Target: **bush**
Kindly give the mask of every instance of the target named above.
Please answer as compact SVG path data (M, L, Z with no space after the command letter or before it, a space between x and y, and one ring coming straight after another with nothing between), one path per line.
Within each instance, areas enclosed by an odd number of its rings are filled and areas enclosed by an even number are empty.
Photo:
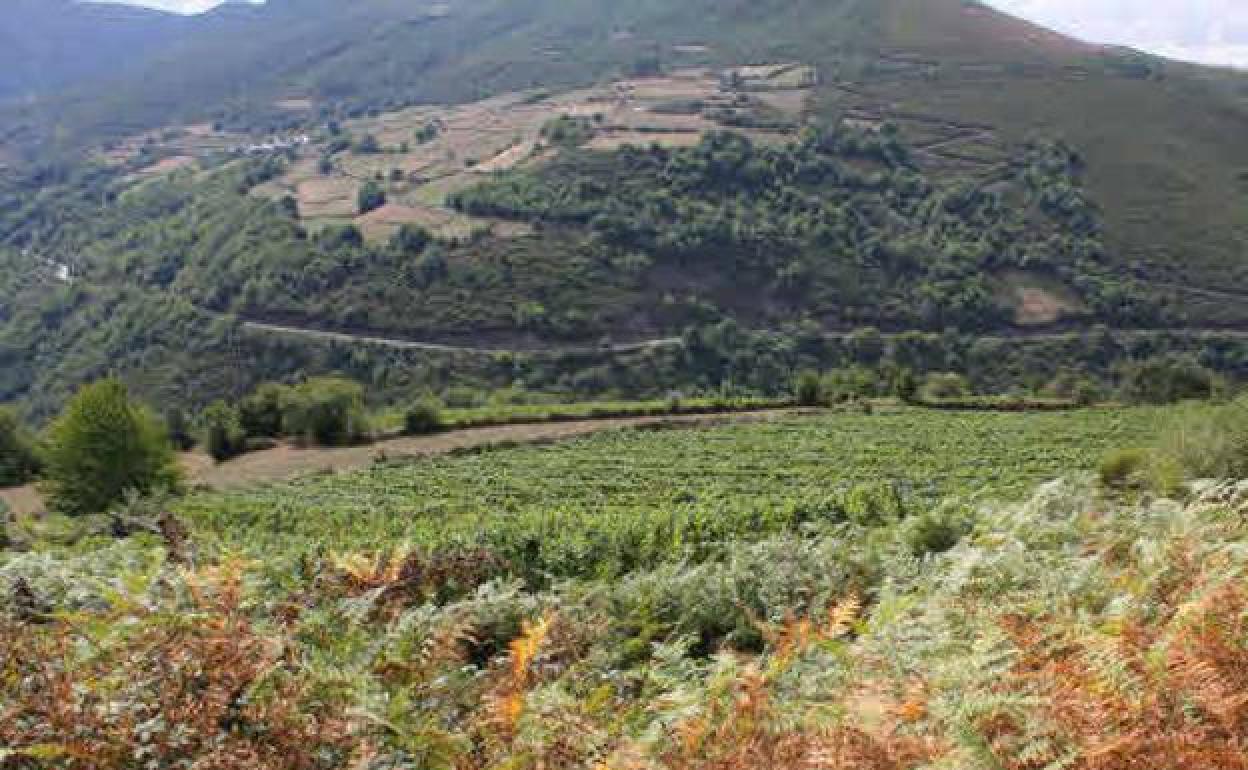
M436 433L444 428L440 403L432 399L423 399L407 409L404 418L404 431L406 435L416 436Z
M882 390L878 373L865 367L858 366L850 368L834 370L824 375L821 384L821 398L823 403L830 404L879 396Z
M1202 366L1189 356L1165 355L1127 363L1119 368L1121 398L1129 403L1168 404L1188 400L1206 400L1212 398L1219 390L1219 378L1210 370Z
M196 441L191 424L185 412L178 408L170 408L163 414L169 440L176 451L188 451L194 448Z
M209 406L201 417L203 436L202 443L208 453L218 463L224 462L243 453L246 447L247 434L240 421L238 410L221 401L217 401Z
M1105 487L1120 490L1144 485L1148 481L1149 470L1154 464L1153 454L1150 450L1137 448L1113 450L1101 460L1098 470L1099 479Z
M283 423L287 434L307 444L322 446L343 446L357 443L367 437L367 423L364 410L363 388L357 383L337 378L317 378L291 389L283 415Z
M181 477L164 425L147 410L131 402L126 389L119 381L110 379L86 386L72 399L61 416L50 429L47 443L46 494L52 508L69 515L84 515L104 512L131 492L146 494L158 488L175 488Z
M264 383L257 387L255 391L243 399L239 406L239 419L243 430L248 437L259 437L276 438L284 435L283 411L290 392L288 387L274 383Z
M965 509L955 505L946 506L907 518L901 528L902 538L913 553L918 556L942 553L951 549L966 535L971 531L973 516Z
M1169 460L1189 478L1248 479L1248 399L1242 398L1230 404L1219 406L1196 405L1180 410L1162 433L1157 448L1158 455Z
M823 403L823 392L820 377L816 372L808 370L800 373L796 380L794 388L795 398L799 406L817 406Z
M386 194L382 187L374 181L369 181L360 188L358 195L358 210L360 214L366 214L385 205L387 199Z
M966 377L956 373L934 373L927 377L921 389L921 395L924 400L946 400L964 398L971 394L971 389Z
M444 392L442 400L447 407L454 409L465 409L478 408L485 405L487 400L482 393L472 388L461 386L457 386L448 389Z
M40 470L40 462L33 440L25 430L15 413L7 409L0 409L0 487L9 486L18 486L29 482Z

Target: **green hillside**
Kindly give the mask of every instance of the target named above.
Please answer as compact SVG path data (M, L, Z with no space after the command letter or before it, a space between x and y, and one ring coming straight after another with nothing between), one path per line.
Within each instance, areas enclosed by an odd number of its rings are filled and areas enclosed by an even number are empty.
M922 367L963 366L976 336L1017 339L1013 351L1063 344L1052 337L1105 325L1123 331L1108 354L1081 352L1072 363L1104 375L1117 359L1178 349L1232 374L1242 371L1243 277L1245 79L1239 75L1084 45L963 0L728 3L466 2L450 4L276 0L263 6L232 5L202 17L139 77L124 76L11 114L9 154L34 153L39 163L18 163L0 179L0 242L14 279L0 289L0 351L8 365L0 399L37 399L43 414L78 382L115 370L152 395L185 394L195 402L272 377L345 370L384 390L420 383L529 383L576 391L660 394L667 388L713 388L725 380L777 391L798 365L856 362L835 340L865 327L950 337ZM444 354L326 341L322 331L509 352L448 366ZM985 386L1029 386L1055 375L1059 364L1020 352L996 371L973 373ZM558 352L681 338L686 351L649 350L640 375L635 354L558 360ZM274 132L305 142L238 157ZM695 100L637 96L678 86L706 92ZM1135 333L1169 329L1182 336L1138 346ZM369 187L381 210L356 209ZM221 364L241 356L251 362L245 373ZM626 92L639 109L606 104ZM712 337L715 356L700 356L696 347ZM294 331L267 335L257 323Z

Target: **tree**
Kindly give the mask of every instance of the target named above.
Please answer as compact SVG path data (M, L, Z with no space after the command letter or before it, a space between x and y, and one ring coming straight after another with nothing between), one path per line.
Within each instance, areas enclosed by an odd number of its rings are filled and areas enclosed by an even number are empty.
M429 435L442 430L445 426L442 416L442 405L434 398L424 398L409 407L404 416L404 430L406 435L412 436Z
M291 388L275 383L263 383L240 402L238 416L242 429L248 437L277 438L284 434L283 411Z
M405 254L421 254L432 240L430 233L422 227L412 224L403 224L392 238L393 248Z
M362 186L358 194L358 209L360 214L365 214L383 206L386 202L386 194L382 187L374 181L369 181Z
M190 423L185 412L175 406L166 410L164 414L164 420L167 432L171 445L178 451L188 451L194 447L196 442Z
M817 406L821 404L823 399L822 383L818 372L807 370L800 373L795 382L794 391L796 403L802 406Z
M32 479L40 469L40 462L32 439L23 427L16 414L8 409L0 409L0 487L23 485Z
M216 462L220 463L242 454L245 449L247 436L240 421L238 410L221 401L216 401L206 409L201 417L204 447Z
M358 383L336 378L316 378L292 389L284 411L283 422L287 434L307 443L322 446L342 446L357 442L366 436L367 428L364 410L363 389Z
M49 430L46 455L45 492L52 507L68 515L83 515L105 512L131 492L146 494L158 488L174 488L180 480L180 473L164 425L146 409L130 400L125 386L116 379L108 379L83 387Z

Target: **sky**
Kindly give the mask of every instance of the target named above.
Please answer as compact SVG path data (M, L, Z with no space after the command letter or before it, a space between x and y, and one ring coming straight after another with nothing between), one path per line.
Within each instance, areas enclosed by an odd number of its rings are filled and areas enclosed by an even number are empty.
M991 5L1092 42L1127 45L1171 57L1213 64L1248 67L1248 0L986 0ZM216 5L220 0L120 0L186 13L200 12Z
M1248 67L1248 3L1243 0L988 0L990 5L1092 42L1123 44L1174 58L1213 64Z

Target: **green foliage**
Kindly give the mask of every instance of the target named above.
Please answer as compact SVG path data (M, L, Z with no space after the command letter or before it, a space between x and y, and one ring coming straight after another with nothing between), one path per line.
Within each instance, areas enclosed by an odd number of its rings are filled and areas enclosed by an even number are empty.
M547 122L541 129L541 136L547 141L554 145L566 147L578 147L585 144L593 138L594 132L593 122L588 118L568 115L561 115Z
M404 412L404 434L415 436L432 434L444 429L445 425L442 415L442 404L435 399L431 398L424 398L411 406Z
M13 410L0 407L0 487L17 486L27 483L39 472L41 465L33 437L29 434Z
M283 414L291 390L286 386L274 383L263 383L239 402L238 418L245 434L250 437L276 438L285 435Z
M1184 477L1196 479L1239 479L1248 477L1248 398L1243 397L1231 403L1217 406L1199 405L1186 406L1175 413L1161 432L1157 445L1158 454L1170 462Z
M381 207L386 204L386 192L376 181L370 180L363 185L358 192L357 201L357 209L360 214L365 214Z
M103 513L130 492L148 493L160 488L170 488L178 485L180 473L163 425L146 409L130 401L125 387L117 380L104 380L81 389L47 433L45 487L51 507L68 515Z
M441 121L437 120L429 120L414 133L414 137L418 144L425 144L434 140L440 135L444 127Z
M1098 470L1099 479L1104 486L1115 489L1125 489L1146 483L1149 469L1155 463L1155 456L1151 450L1137 448L1112 450L1101 460Z
M479 545L507 558L517 572L540 582L547 575L614 574L672 559L715 559L726 540L853 521L865 526L891 521L945 496L982 491L1009 499L1035 484L1073 470L1094 470L1103 451L1150 440L1157 412L1149 410L1099 411L1053 414L944 413L918 409L880 410L874 415L849 413L689 430L628 431L603 434L557 445L503 449L387 466L263 489L196 495L178 509L230 547L257 553L299 553L329 542L341 548L370 548L403 543L436 549L453 543Z
M1121 398L1130 403L1171 404L1186 400L1212 398L1219 388L1216 375L1191 357L1170 355L1155 356L1142 360L1125 362L1119 369Z
M190 419L180 406L167 408L164 412L163 418L171 445L177 451L188 451L195 447L196 441L192 424Z
M203 437L201 442L210 456L218 463L224 462L243 453L246 448L246 441L249 435L240 420L239 410L222 401L217 401L207 407L200 418Z
M451 203L469 213L539 222L588 233L603 262L639 252L689 272L729 269L754 281L776 301L841 308L845 318L882 312L893 321L920 327L989 328L1007 323L1013 310L1000 303L986 275L1008 269L1039 269L1040 255L1090 291L1089 301L1110 310L1128 304L1103 302L1098 293L1111 282L1116 298L1123 289L1104 268L1095 209L1084 200L1070 164L1053 162L1064 151L1057 146L1035 145L1020 159L1007 182L1014 205L1003 205L1002 194L971 186L945 187L921 174L899 134L862 131L843 124L828 129L806 128L799 140L783 147L762 146L735 132L710 133L697 146L679 149L626 147L612 154L568 152L541 170L513 172L452 196ZM882 351L880 331L863 329L857 363L875 365Z
M799 373L794 386L794 396L798 404L802 406L817 406L823 404L823 395L821 379L818 373L810 370Z
M362 154L379 154L382 150L377 138L371 134L364 134L356 143L354 147L355 152Z
M921 395L924 400L936 401L962 398L971 395L971 388L966 378L961 374L945 372L946 373L933 373L928 376L920 390Z
M367 437L369 430L365 412L363 388L358 383L336 378L316 378L290 389L283 413L283 424L286 434L308 444L327 447L352 445Z

